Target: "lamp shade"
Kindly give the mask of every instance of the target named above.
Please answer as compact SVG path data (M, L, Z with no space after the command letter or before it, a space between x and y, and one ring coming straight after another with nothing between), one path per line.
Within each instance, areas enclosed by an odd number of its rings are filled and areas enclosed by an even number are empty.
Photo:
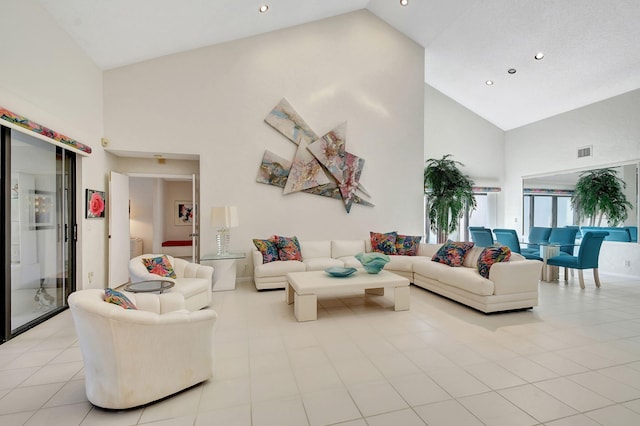
M239 226L239 222L237 208L236 206L218 206L216 207L212 207L211 212L211 226L217 228L228 228L235 227Z

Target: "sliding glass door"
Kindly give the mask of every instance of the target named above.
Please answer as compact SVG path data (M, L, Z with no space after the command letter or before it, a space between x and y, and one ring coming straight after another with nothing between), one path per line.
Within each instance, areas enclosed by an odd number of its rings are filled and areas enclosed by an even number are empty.
M66 307L67 297L75 287L74 273L75 269L75 154L54 145L20 132L4 128L2 133L3 155L3 187L9 186L9 194L3 194L5 216L5 237L4 290L5 302L3 306L3 341L48 318Z

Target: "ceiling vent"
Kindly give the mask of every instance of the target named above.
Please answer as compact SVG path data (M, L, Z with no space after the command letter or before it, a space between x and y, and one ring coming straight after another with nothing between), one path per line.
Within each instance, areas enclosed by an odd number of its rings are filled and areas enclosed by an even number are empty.
M577 158L591 157L592 155L592 145L589 145L589 146L578 148L577 153Z

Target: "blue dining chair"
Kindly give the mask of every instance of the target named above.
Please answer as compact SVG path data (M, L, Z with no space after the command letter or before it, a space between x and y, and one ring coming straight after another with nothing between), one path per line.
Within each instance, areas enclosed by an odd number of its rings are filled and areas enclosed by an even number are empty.
M531 227L529 233L527 241L527 247L521 247L521 253L524 257L525 253L540 256L540 243L549 243L549 236L551 232L551 228L545 227Z
M533 251L529 252L523 252L522 248L521 248L517 232L513 229L502 229L498 228L493 230L497 241L501 244L509 247L512 252L518 253L527 259L542 260L539 250L536 252Z
M565 282L568 278L566 271L568 269L578 269L580 286L583 290L585 288L583 274L583 269L593 269L594 279L596 287L600 287L598 271L598 264L599 252L603 241L609 232L595 231L588 231L584 233L577 256L569 255L565 254L552 257L547 260L547 265L565 267Z
M552 228L548 240L550 244L560 245L560 255L566 254L569 255L574 255L574 251L576 236L579 229L574 227L565 227L561 228Z
M494 242L493 237L493 233L492 235L491 229L487 228L473 227L469 227L470 235L471 235L471 239L477 246L484 247L488 247L492 246Z

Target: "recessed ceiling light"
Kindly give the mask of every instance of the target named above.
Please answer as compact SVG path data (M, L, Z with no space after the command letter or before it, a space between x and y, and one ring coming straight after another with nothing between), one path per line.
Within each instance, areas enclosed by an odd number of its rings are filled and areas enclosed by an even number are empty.
M268 11L269 7L268 5L264 4L259 7L259 11L260 13L264 13Z
M534 59L538 60L542 60L544 57L544 53L542 52L538 52L534 57Z
M510 74L515 74L517 72L515 68L511 68L506 71Z
M494 84L495 83L491 80L488 80L484 83L489 86L490 86Z
M403 6L407 6L409 2L408 0L400 0L400 5Z

